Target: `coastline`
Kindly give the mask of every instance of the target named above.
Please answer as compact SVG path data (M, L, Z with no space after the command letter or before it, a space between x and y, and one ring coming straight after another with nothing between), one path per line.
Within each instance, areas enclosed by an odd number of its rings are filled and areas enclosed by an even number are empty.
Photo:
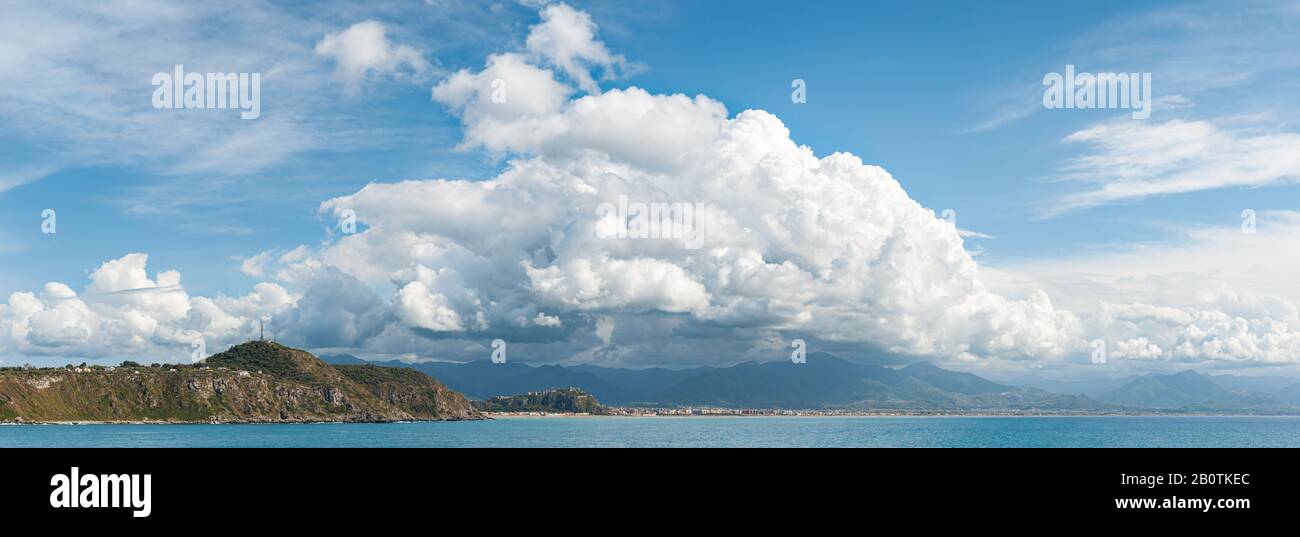
M217 421L204 420L200 421L165 420L84 420L36 421L0 421L0 426L55 425L300 425L323 424L379 424L484 421L492 420L490 416L484 414L482 418L459 419L419 419L380 421L353 421L345 420L333 421L311 420L239 420Z
M487 415L492 419L530 419L585 418L643 419L651 418L674 419L707 418L755 419L770 418L870 418L874 419L903 418L909 419L916 418L949 419L982 418L995 419L1040 418L1287 418L1300 419L1300 414L1163 413L1101 414L980 414L873 414L869 413L851 414L764 414L752 415L730 414L697 414L693 415L669 414L602 415L596 414L534 413L494 413Z
M791 414L626 414L622 415L610 414L528 412L515 413L484 413L481 419L370 421L325 421L313 420L257 421L185 421L133 420L113 421L81 420L17 422L0 422L0 426L56 425L65 426L90 425L287 425L394 424L485 421L509 419L514 420L581 419L596 418L627 419L678 419L701 418L759 419L766 418L837 418L856 419L860 418L879 419L899 418L906 419L924 418L933 419L996 419L1091 418L1269 418L1300 419L1300 414L1229 414L1207 413L1143 413L1121 414L947 414L925 413L912 414L892 413L822 414L813 413Z

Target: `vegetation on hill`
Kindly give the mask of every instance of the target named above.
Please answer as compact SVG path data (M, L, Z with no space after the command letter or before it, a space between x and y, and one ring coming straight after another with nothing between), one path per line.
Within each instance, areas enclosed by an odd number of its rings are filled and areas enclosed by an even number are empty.
M339 365L335 367L342 375L361 386L382 401L411 413L417 417L432 416L465 416L474 412L470 402L461 394L450 389L432 377L416 370L401 368L387 368L370 365Z
M339 380L339 375L334 368L309 353L267 341L254 341L232 347L228 351L208 357L204 362L210 367L257 372L262 372L277 378L305 382L331 382Z
M531 392L521 395L502 397L494 397L486 400L473 402L475 408L481 411L497 413L510 412L574 413L581 414L604 415L609 413L608 409L599 403L594 396L576 388L565 388L538 392Z
M202 367L180 365L160 367L9 369L0 371L0 420L13 422L90 421L122 422L139 421L187 422L382 422L415 420L474 419L482 417L464 397L420 372L395 370L380 382L365 375L345 374L308 353L269 342L248 342L209 358Z

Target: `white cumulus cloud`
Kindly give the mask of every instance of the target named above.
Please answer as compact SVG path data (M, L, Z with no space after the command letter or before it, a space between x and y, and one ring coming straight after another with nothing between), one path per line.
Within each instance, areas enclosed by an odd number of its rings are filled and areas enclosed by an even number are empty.
M591 75L592 68L600 67L609 79L626 72L631 66L623 56L612 53L605 44L596 38L597 26L590 15L561 2L544 8L540 12L541 22L532 28L526 40L527 50L542 62L553 65L577 83L584 91L595 94L601 90Z
M283 287L273 283L262 283L244 297L191 297L181 285L181 275L174 271L158 272L151 278L147 271L148 255L130 253L124 257L106 262L91 273L90 282L80 294L64 283L50 281L40 293L16 292L0 308L0 352L33 356L59 356L72 359L123 358L176 360L189 358L193 343L202 342L207 349L240 341L250 336L257 320L292 307L293 299Z
M788 129L770 113L751 109L732 117L722 103L704 96L654 94L638 88L591 91L577 99L545 66L550 64L581 84L558 58L593 58L562 43L543 46L540 37L587 18L565 19L564 7L548 16L530 33L529 51L553 50L540 59L512 53L492 55L482 72L459 71L435 87L432 96L465 121L465 147L513 155L504 172L486 181L444 179L371 184L359 192L323 202L322 210L335 216L353 210L368 228L321 249L318 257L373 286L398 288L399 321L411 328L443 330L466 318L463 336L470 340L502 327L525 327L527 319L620 317L619 326L673 317L677 331L772 330L831 341L857 343L893 351L947 357L1060 358L1081 344L1075 316L1056 308L1044 292L1014 301L986 290L957 230L914 201L887 172L842 152L821 157L791 140ZM597 206L623 198L649 204L693 203L709 209L701 224L703 248L689 249L681 238L617 239L597 234ZM563 325L586 336L599 336L595 322ZM505 81L505 100L492 100L493 81ZM419 275L439 270L437 294ZM590 34L579 31L574 43L591 42ZM531 323L534 331L559 323Z
M352 94L359 92L363 83L370 78L400 73L404 68L417 77L431 70L421 51L411 46L394 44L389 40L385 26L378 21L368 20L354 24L339 32L327 34L316 44L315 51L318 56L330 58L336 63L335 75L344 85L345 91Z

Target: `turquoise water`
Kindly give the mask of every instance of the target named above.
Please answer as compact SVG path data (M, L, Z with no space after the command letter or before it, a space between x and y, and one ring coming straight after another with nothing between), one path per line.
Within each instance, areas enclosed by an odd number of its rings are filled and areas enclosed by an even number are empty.
M1300 417L771 417L609 418L585 417L581 418L520 418L473 422L374 424L224 425L36 425L0 427L0 447L1296 447L1300 446Z

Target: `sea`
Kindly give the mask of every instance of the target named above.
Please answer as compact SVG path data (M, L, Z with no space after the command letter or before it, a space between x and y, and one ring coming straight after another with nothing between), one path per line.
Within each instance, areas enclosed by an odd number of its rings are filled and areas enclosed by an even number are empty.
M163 425L147 424L22 425L0 426L0 447L549 447L976 447L1300 447L1300 417L1100 417L542 417L500 418L486 421L371 424L269 424Z

